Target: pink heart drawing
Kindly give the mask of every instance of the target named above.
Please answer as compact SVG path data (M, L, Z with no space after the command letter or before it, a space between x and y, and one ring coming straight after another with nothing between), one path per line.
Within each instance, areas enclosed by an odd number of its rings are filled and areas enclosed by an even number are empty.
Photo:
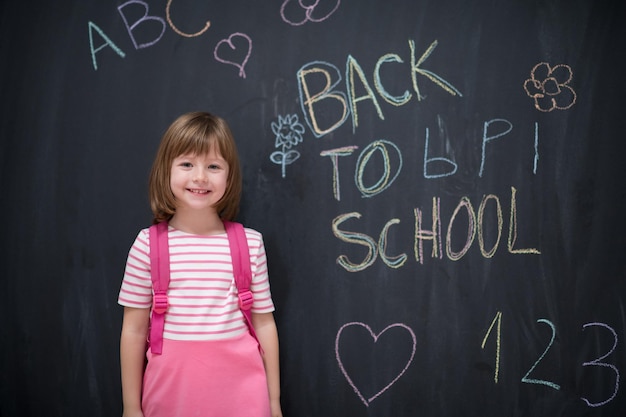
M223 39L218 42L214 50L214 56L217 61L227 64L236 66L239 70L239 77L247 78L244 69L244 68L250 56L252 48L252 41L249 36L243 33L236 32L230 35L227 39ZM224 56L223 55L226 45L233 51L237 51L237 47L232 40L238 38L243 38L247 45L247 49L245 57L240 63L232 60L221 58L220 55Z
M367 408L370 403L387 390L404 374L412 362L416 352L416 337L411 328L401 323L397 323L389 325L378 334L374 334L370 327L366 324L358 322L351 322L343 325L339 330L336 337L335 346L336 359L341 370L344 376L357 395L365 405ZM359 326L364 328L369 332L375 343L387 330L398 327L402 328L409 332L412 339L412 349L410 357L407 361L402 371L397 374L394 379L367 400L348 374L341 359L339 351L339 342L342 333L346 328L351 326Z

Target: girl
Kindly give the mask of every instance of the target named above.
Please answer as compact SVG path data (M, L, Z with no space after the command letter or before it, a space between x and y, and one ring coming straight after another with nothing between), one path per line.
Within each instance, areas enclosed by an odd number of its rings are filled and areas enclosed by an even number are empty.
M238 211L242 184L239 162L232 133L224 120L211 114L198 112L181 115L165 132L152 168L149 184L150 201L155 223L168 221L168 239L170 251L170 281L168 293L169 306L165 314L162 355L155 355L146 347L152 301L148 229L141 230L130 250L118 300L124 309L120 346L121 369L124 417L173 417L206 416L229 417L246 416L259 417L281 417L277 330L273 316L274 306L271 298L265 251L261 234L253 229L244 229L249 247L252 272L251 290L254 296L252 307L252 322L263 352L249 332L243 314L239 308L237 290L234 281L228 241L222 220L233 220Z

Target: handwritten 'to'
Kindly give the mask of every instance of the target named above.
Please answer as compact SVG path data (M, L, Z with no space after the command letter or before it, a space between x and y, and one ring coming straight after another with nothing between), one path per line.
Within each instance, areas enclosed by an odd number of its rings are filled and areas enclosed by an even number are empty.
M223 39L218 42L214 50L214 56L217 61L226 64L233 65L239 69L239 76L246 79L246 76L244 68L250 56L252 48L252 41L249 36L243 33L237 32L230 35L227 39ZM236 56L240 56L238 51L243 49L245 49L245 57L240 62L236 60ZM225 48L229 47L231 51L236 52L231 58L232 52ZM223 58L228 55L230 59Z

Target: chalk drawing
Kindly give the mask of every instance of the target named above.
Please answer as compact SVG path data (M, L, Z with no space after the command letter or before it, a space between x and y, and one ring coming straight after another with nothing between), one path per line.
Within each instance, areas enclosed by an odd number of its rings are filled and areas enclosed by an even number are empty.
M367 408L372 401L373 401L390 388L406 371L412 362L416 352L416 336L412 329L406 325L401 323L395 323L388 326L376 335L367 324L359 322L351 322L343 325L338 331L335 342L335 347L336 359L340 369L349 384L362 402L363 402ZM358 326L367 329L375 344L383 334L389 330L395 328L401 328L406 330L410 335L412 342L412 348L411 353L403 369L386 385L376 393L370 397L366 399L347 372L341 359L341 356L339 350L339 344L342 333L345 329L352 326Z
M295 9L298 9L298 7L304 11L305 15L303 19L297 22L289 19L286 15L285 10L289 3L295 4L297 2L290 0L285 0L281 6L280 11L281 18L287 23L293 26L300 26L304 24L308 21L315 23L322 22L332 15L340 6L340 0L316 0L310 5L305 5L302 0L298 0ZM329 5L333 6L328 12L320 17L315 17L313 16L317 9L323 9L319 5L327 6L323 8L327 10Z
M540 111L545 112L550 112L554 110L567 110L575 104L577 96L573 88L569 85L573 78L573 74L571 68L567 65L561 64L551 67L547 62L541 62L533 67L530 73L530 78L525 80L523 87L529 97L533 98L535 108Z
M289 114L285 116L278 116L278 123L274 122L271 123L271 129L275 136L275 147L281 150L273 152L270 156L270 160L276 164L281 165L282 171L282 177L285 178L286 174L286 166L294 162L300 157L300 153L295 150L288 150L304 140L302 135L305 131L304 126L299 122L297 114Z
M222 63L233 65L239 69L239 76L246 79L246 74L244 68L250 56L252 48L252 41L250 37L243 33L236 32L230 35L227 39L223 39L218 42L214 50L214 56L216 60ZM225 47L228 47L237 54L241 49L245 50L245 56L241 61L237 61L236 57L232 58L224 58L224 54L228 54L230 51ZM235 45L234 39L239 46ZM244 46L241 45L243 39Z

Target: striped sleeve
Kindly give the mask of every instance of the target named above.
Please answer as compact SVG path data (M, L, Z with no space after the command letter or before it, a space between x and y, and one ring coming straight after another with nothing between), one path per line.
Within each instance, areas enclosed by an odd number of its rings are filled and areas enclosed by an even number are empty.
M118 303L123 306L138 308L150 308L152 303L152 285L150 272L149 237L148 229L143 229L139 233L129 251L124 274L118 298Z
M275 310L271 295L269 278L266 254L262 234L255 230L246 228L245 229L249 247L251 267L252 271L252 281L250 290L253 294L254 300L251 311L254 313L269 313Z

